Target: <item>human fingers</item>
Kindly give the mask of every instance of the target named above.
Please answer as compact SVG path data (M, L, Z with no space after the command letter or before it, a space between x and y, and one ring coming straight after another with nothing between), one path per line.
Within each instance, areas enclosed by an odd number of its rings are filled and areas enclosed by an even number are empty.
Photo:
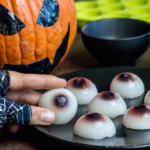
M9 71L10 77L10 83L9 90L12 91L16 91L27 90L44 89L45 89L62 88L66 86L67 83L65 79L62 79L52 75L46 75L30 74L24 74L12 71Z
M54 121L55 120L55 116L54 112L49 109L45 108L38 107L34 106L31 106L32 114L32 116L31 121L29 125L42 125L46 126L51 125Z
M27 91L9 91L7 95L7 98L10 99L15 102L25 103L29 103L28 104L37 106L38 104L39 99L41 96L43 94L35 91L29 90L25 90Z
M1 128L7 123L13 123L27 125L49 125L53 123L55 119L55 115L54 112L46 108L43 108L29 105L29 104L14 102L10 100L5 97L0 96L0 117L0 128Z
M32 114L32 116L31 121L29 125L42 125L46 126L50 125L54 122L55 118L55 114L50 110L45 108L35 107L36 106L31 106ZM17 133L20 127L20 125L13 123L8 123L10 124L7 124L8 129L11 133L15 134L13 133Z

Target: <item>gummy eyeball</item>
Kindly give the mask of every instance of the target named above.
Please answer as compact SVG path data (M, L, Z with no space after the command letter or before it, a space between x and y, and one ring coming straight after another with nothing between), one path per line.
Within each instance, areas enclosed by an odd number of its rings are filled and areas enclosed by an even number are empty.
M146 94L144 98L144 102L146 105L150 105L150 89Z
M75 77L77 78L73 78L69 80L66 88L72 92L76 97L79 105L81 105L88 104L93 98L94 97L98 94L98 91L96 87L93 82L85 78L81 77Z
M131 107L124 116L123 121L123 125L127 128L139 130L150 129L150 106L143 104L138 104L138 105Z
M120 115L122 115L126 113L127 109L126 103L125 102L122 98L118 93L116 93L109 91L105 91L100 93L96 96L95 96L89 104L88 107L88 112L96 112L104 114L111 118L114 118Z
M44 107L52 110L55 114L55 120L53 124L55 124L59 125L68 123L75 115L76 114L78 105L77 104L77 100L73 93L66 89L61 88L59 89L54 89L46 92L40 97L39 104L37 104L41 107Z
M126 99L130 98L134 98L139 96L143 94L145 90L143 82L138 76L132 73L126 72L122 73L121 73L116 76L115 77L112 81L110 85L110 91L116 92L120 94L122 98Z
M83 115L77 120L76 124L75 122L74 130L74 134L84 138L93 139L97 139L95 140L106 138L104 137L109 137L113 136L116 132L116 129L114 124L111 120L111 119L104 115L99 113L88 113Z

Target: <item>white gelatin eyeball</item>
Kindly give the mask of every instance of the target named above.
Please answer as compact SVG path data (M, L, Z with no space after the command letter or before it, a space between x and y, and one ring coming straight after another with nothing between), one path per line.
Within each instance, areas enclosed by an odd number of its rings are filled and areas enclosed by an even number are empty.
M127 110L127 107L125 102L119 94L114 92L109 91L105 91L100 93L96 96L95 96L89 104L88 107L88 112L96 112L101 113L108 116L108 117L113 118L117 117L117 116L125 114Z
M150 129L150 106L143 104L138 104L138 105L131 107L124 116L123 121L123 125L127 128L138 130L141 130Z
M129 72L125 72L121 73L116 76L115 76L110 85L110 91L116 92L120 94L122 97L122 98L126 99L133 98L140 96L144 93L145 90L143 82L137 75Z
M86 78L80 77L77 77L70 79L67 84L67 87L66 88L72 92L76 97L79 105L81 105L88 104L93 98L94 97L98 94L98 91L94 83L88 79Z
M59 125L68 123L71 119L72 120L75 115L76 114L78 105L77 104L77 100L73 93L66 89L60 88L58 89L54 89L46 92L40 97L39 104L37 104L41 107L47 108L52 110L55 114L55 120L53 124Z
M146 105L150 105L150 89L146 94L144 98L144 102Z
M74 134L79 136L83 138L85 138L97 140L102 139L106 137L111 137L116 133L116 129L114 124L111 120L110 118L105 115L98 113L86 113L79 118L75 124L74 129Z

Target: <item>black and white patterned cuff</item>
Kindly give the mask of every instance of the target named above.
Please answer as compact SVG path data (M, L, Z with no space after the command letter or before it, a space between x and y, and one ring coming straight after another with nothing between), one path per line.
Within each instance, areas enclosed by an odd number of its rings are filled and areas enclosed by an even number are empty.
M32 113L30 105L21 103L14 102L1 96L0 97L0 128L1 128L7 123L13 122L17 124L29 125L28 124L30 123L32 115Z
M8 71L6 70L0 70L0 95L2 96L6 96L7 95L10 83L10 76Z

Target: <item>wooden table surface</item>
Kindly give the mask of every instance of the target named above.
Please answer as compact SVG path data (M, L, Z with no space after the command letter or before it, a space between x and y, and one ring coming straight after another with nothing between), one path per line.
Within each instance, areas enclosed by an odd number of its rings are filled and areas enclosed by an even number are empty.
M22 127L18 133L13 135L8 132L7 129L0 129L0 150L36 150L43 149L41 150L51 149L51 150L60 148L60 147L64 149L72 149L70 150L76 149L80 150L80 148L71 146L64 143L59 143L58 145L58 141L55 141L47 138L46 136L42 135L36 131L33 127L28 126L26 127ZM64 61L57 69L53 74L57 76L60 75L71 72L88 68L99 67L99 64L97 60L88 53L83 44L81 38L80 32L78 32L76 38L72 47L68 55ZM150 66L150 48L138 59L137 63L137 67L145 67L149 68Z

